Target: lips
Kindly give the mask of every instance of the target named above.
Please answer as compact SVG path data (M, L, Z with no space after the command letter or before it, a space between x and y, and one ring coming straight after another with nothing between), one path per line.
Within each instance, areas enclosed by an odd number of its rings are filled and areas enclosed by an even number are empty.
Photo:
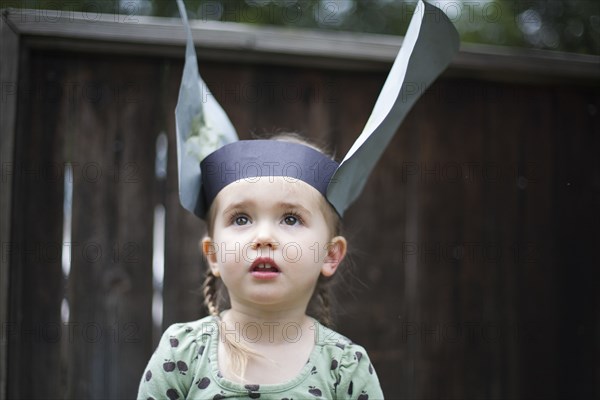
M280 272L280 270L276 263L270 258L264 257L260 257L255 260L250 267L250 272Z
M273 259L265 257L258 257L252 264L249 269L249 271L254 278L266 280L276 278L281 272L279 268Z

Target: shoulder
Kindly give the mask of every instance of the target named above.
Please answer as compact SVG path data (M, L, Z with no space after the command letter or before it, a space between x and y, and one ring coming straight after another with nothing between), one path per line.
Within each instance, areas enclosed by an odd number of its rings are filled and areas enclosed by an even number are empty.
M317 340L317 344L323 346L326 353L336 357L340 365L345 364L361 363L363 359L368 360L367 352L365 348L359 344L355 343L345 336L331 329L321 325L321 328L317 331L321 333Z
M180 323L176 323L168 327L163 334L161 341L171 338L181 340L185 342L195 340L205 335L213 335L218 333L218 322L216 318L212 316L208 316L198 320L189 322Z
M176 323L168 327L163 334L158 345L157 351L162 349L163 351L167 349L174 354L180 354L197 346L201 343L206 341L205 337L218 334L218 326L214 317L210 316L195 321L182 323Z
M218 321L214 316L209 316L192 322L178 323L172 325L167 328L163 334L156 351L175 360L179 360L184 362L193 361L197 361L199 355L201 356L210 338L218 335Z
M377 376L366 349L362 346L353 342L346 337L331 329L321 325L317 332L320 332L317 338L317 345L321 347L320 355L331 365L329 367L335 379L334 389L337 398L360 399L381 399L383 396Z
M203 351L208 337L216 333L216 323L214 317L207 317L196 321L184 323L177 323L168 327L163 334L158 345L147 366L141 381L137 398L171 398L176 394L180 396L186 396L191 385L194 374L202 360Z
M360 353L359 358L366 353L365 349L361 346L353 342L345 336L317 322L315 331L316 333L315 341L316 345L323 348L322 352L337 357L338 359L350 357L350 356L357 357L356 353Z

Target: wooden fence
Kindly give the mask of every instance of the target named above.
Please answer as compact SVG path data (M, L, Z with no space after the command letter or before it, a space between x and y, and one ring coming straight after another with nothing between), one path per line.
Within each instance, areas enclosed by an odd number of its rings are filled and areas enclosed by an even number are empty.
M340 287L338 330L368 348L388 399L591 399L600 395L600 296L597 290L600 240L600 58L465 45L449 70L424 94L384 154L359 201L347 212L346 228L354 254L353 278ZM162 330L172 322L196 319L204 315L199 289L204 265L197 245L205 226L181 208L177 197L174 110L183 62L184 34L178 20L117 16L56 15L37 11L3 10L1 23L2 113L0 117L2 162L0 298L1 348L0 367L1 397L11 399L133 399L141 374ZM400 38L248 27L222 23L194 24L201 73L243 137L275 130L296 131L345 153L363 127L400 43ZM159 277L164 258L164 280Z

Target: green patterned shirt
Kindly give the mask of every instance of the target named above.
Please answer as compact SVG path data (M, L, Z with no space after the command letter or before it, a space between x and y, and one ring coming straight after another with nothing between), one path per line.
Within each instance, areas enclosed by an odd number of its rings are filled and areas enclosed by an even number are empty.
M364 348L351 342L345 337L315 321L316 332L315 345L306 364L298 375L289 381L279 384L240 384L224 378L219 371L217 358L218 350L218 324L215 318L209 316L194 322L174 324L166 330L142 377L137 399L192 399L287 399L292 400L311 399L351 399L368 400L383 399L383 394L380 387L377 376Z

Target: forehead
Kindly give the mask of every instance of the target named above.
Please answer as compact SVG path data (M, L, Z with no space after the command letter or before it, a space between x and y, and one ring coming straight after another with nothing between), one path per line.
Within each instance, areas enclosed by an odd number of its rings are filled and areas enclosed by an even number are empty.
M280 203L298 203L310 211L318 209L323 200L321 194L314 188L310 185L300 180L288 177L276 176L266 176L261 177L242 179L238 180L228 185L217 195L216 199L217 210L221 211L232 204L241 203L255 204L266 206L274 206Z

